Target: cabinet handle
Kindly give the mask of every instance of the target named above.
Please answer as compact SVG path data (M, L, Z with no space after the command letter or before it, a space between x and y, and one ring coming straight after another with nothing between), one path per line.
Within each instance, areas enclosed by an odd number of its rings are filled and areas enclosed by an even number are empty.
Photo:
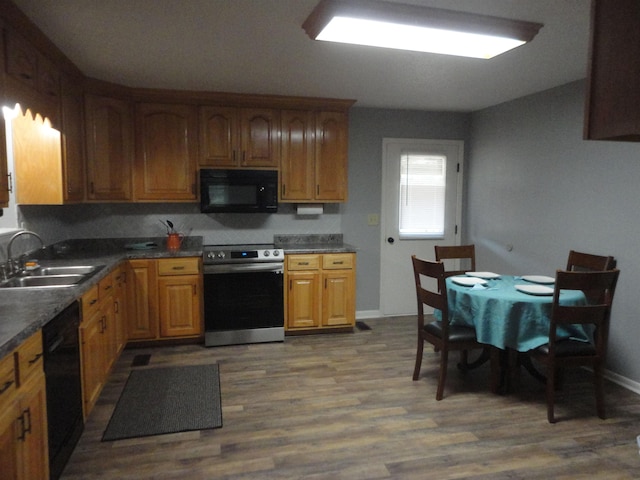
M284 184L283 183L281 191L282 190L281 194L284 198L286 191L286 185Z
M18 418L21 424L21 432L19 436L18 435L18 440L22 441L26 441L26 435L31 432L31 425L30 408L26 408Z
M292 280L290 280L289 283L289 290L292 290Z
M91 299L90 305L94 305L97 301L97 299L93 299L92 301Z
M298 265L305 265L303 266L309 265L309 262L298 262Z
M197 296L197 286L195 285L193 285L193 296Z
M23 79L28 80L34 79L33 78L33 76L29 74L22 72L17 75Z
M90 182L90 193L92 194L96 193L94 191L94 182Z
M317 184L317 189L316 187L317 193L315 194L319 195L320 191L319 193L319 187L320 189L319 184Z
M120 313L119 308L119 303L120 302L116 301L114 303L114 309L115 313Z
M331 263L333 263L333 265L340 265L344 264L344 261L335 261Z
M327 289L327 279L325 279L325 281L324 284L325 282L324 288Z
M173 266L172 269L175 270L184 270L185 268L185 266Z
M104 290L106 291L111 289L112 287L112 285L109 285L105 287Z
M28 364L31 365L35 364L42 356L43 354L41 353L37 353L32 359L28 361Z
M13 193L13 179L11 171L7 176L8 176L8 191L9 193Z
M14 382L15 381L6 381L0 388L0 394L1 394L8 390Z

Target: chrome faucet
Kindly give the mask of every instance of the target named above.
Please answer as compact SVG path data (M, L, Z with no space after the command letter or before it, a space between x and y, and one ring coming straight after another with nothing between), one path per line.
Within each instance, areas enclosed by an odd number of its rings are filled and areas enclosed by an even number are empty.
M15 270L14 261L12 254L12 246L14 241L19 237L25 235L30 235L36 237L40 242L42 248L46 247L45 246L44 242L40 236L34 232L26 230L18 232L11 237L7 245L7 260L9 264L9 268L12 270ZM21 269L21 265L18 265L17 270Z

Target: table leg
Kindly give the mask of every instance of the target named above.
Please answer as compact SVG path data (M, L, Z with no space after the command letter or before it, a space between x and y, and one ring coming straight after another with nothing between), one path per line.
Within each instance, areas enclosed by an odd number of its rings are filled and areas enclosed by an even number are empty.
M465 354L461 354L461 361L457 365L459 369L464 371L468 370L472 370L479 367L485 363L490 360L491 353L490 355L491 348L488 346L483 348L477 359L470 363L468 363L468 356L464 350Z

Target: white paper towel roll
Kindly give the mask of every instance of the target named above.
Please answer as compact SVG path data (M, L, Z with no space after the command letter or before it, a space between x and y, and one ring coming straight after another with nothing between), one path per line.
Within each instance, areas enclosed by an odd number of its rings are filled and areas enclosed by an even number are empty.
M318 215L323 214L323 204L298 204L297 207L297 215Z

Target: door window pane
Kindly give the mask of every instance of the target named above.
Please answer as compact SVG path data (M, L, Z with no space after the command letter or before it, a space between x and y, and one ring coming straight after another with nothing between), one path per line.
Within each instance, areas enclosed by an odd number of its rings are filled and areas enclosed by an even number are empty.
M446 180L446 157L439 155L431 155L423 153L403 152L401 159L399 213L399 226L400 238L431 238L444 236L444 220Z

